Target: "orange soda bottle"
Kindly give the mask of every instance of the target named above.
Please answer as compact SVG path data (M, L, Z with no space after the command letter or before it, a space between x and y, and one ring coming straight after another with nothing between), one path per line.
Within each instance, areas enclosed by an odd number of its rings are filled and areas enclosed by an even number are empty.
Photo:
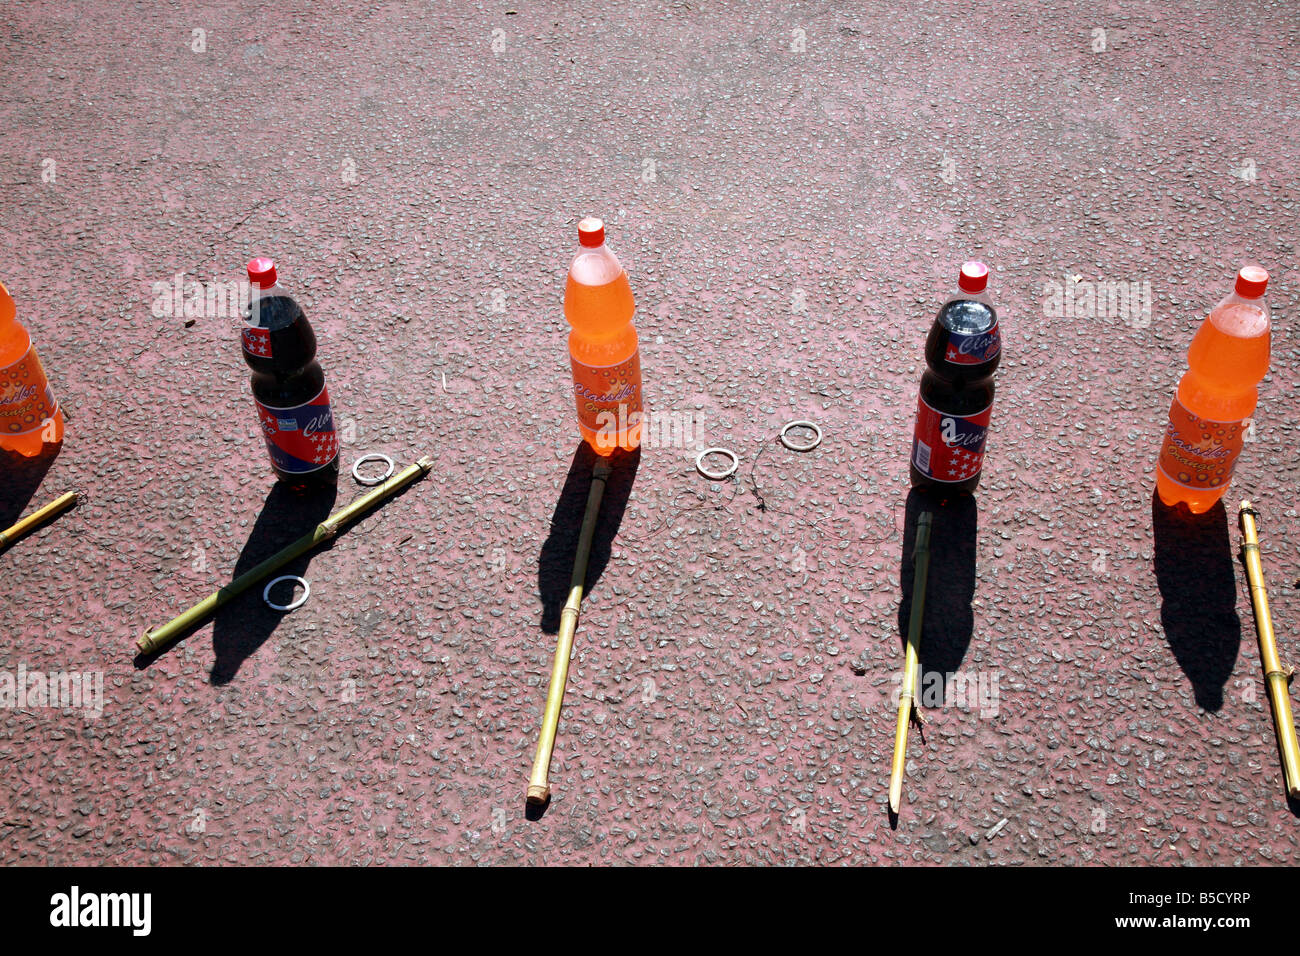
M15 304L4 285L0 282L0 449L16 452L26 457L33 457L39 454L46 443L56 444L62 441L64 426L63 417L26 329L17 321Z
M633 451L641 440L642 386L637 334L633 322L635 304L625 269L605 244L603 221L588 217L578 225L580 251L571 264L567 278L564 302L565 317L572 328L569 347L579 425L582 436L597 454L607 457L620 448Z
M1257 385L1268 372L1270 349L1270 315L1264 296L1268 280L1267 271L1256 266L1245 266L1239 271L1233 292L1216 305L1193 338L1188 353L1189 369L1180 382L1172 406L1157 469L1157 494L1167 506L1186 503L1193 514L1208 511L1224 495L1243 444L1245 419L1251 417L1258 400Z

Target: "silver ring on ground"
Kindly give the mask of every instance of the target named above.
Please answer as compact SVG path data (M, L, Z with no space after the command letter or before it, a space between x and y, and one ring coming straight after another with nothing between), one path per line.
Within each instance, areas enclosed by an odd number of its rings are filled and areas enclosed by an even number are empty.
M393 460L387 455L380 453L369 453L357 459L352 468L352 475L359 484L370 486L381 484L393 475L395 467ZM369 461L382 461L386 463L387 469L381 476L374 478L363 478L359 472L359 467Z
M723 480L734 474L738 468L739 458L733 451L720 447L712 447L702 450L696 457L696 468L704 477L717 481ZM732 463L722 471L709 471L704 464L704 458L711 454L720 454L729 457Z
M823 435L819 426L809 420L797 420L786 423L782 428L779 436L782 444L789 449L798 452L805 452L814 449L821 443ZM800 427L811 429L816 435L809 444L793 444L787 435L789 429Z
M302 606L307 600L310 594L310 583L305 579L296 575L284 575L275 578L266 585L263 594L264 601L270 608L280 611L292 611ZM270 599L270 590L277 584L286 581L300 583L304 590L302 596L286 605L277 604Z

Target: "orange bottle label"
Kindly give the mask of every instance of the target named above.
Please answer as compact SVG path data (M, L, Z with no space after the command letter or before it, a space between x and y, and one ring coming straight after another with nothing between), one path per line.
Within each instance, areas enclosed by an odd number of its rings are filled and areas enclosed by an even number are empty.
M29 347L24 356L15 363L0 369L0 434L18 435L37 430L57 413L57 405L40 361L34 349Z
M608 433L613 440L620 432L636 426L642 417L641 372L638 349L625 361L612 366L589 366L570 357L579 422L591 431Z
M1243 422L1219 422L1201 418L1191 413L1175 398L1172 404L1158 466L1171 480L1193 489L1216 489L1228 483L1243 445Z

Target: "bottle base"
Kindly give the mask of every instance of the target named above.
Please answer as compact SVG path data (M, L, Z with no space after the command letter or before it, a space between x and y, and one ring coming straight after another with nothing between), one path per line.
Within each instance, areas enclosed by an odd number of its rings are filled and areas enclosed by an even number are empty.
M1161 503L1170 508L1184 506L1193 515L1203 514L1214 508L1229 490L1226 486L1216 490L1207 490L1198 494L1189 489L1175 484L1157 470L1156 494Z
M609 457L620 451L631 452L640 447L642 430L640 425L636 426L618 434L594 431L580 424L579 429L583 439L599 457Z
M910 468L911 488L929 492L942 498L966 495L973 495L979 484L982 472L975 475L970 478L958 483L938 482L931 479L919 472L913 464Z
M61 445L64 435L64 421L61 410L56 411L53 418L45 420L41 428L19 435L0 435L0 452L11 452L29 458L40 456L47 447Z
M339 474L339 465L337 457L333 462L315 471L304 473L294 473L284 472L274 468L272 469L279 483L290 490L303 491L337 486Z

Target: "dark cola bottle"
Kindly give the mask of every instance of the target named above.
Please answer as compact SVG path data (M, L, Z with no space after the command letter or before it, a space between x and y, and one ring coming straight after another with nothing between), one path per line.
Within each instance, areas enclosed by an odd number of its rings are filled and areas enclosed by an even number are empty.
M316 337L301 306L281 287L273 260L261 256L250 261L247 268L250 285L249 308L242 331L242 348L244 360L252 370L251 387L273 469L280 480L301 488L337 482L339 445L322 368L316 360Z
M910 468L912 485L954 493L973 492L979 483L994 396L993 374L1002 356L997 314L986 293L988 270L984 263L971 261L962 265L957 289L942 306L927 337L925 353L928 368L921 381Z

